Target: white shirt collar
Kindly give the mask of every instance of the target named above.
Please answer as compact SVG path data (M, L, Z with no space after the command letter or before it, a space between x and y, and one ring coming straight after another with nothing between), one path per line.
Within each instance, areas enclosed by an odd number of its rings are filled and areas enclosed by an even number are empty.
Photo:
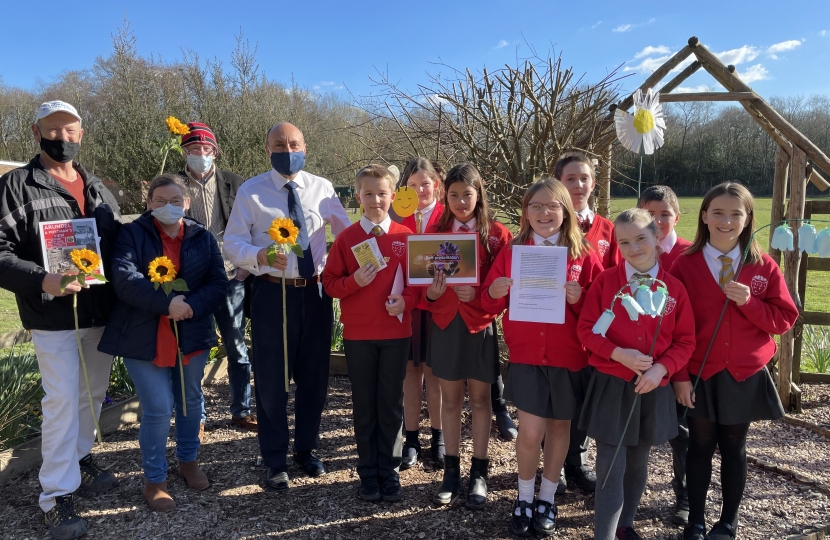
M429 214L434 210L437 203L437 199L434 199L433 202L421 210L416 210L416 212L420 212L422 216L428 215Z
M666 237L659 241L659 246L664 253L670 253L677 241L677 237L676 230L672 229L671 233Z
M375 225L379 225L381 227L385 234L389 232L389 230L391 223L391 218L387 212L386 218L379 223L380 224L375 224L364 215L361 218L359 222L362 228L366 234L370 233Z
M453 232L458 232L460 227L465 226L469 229L470 232L476 232L476 218L470 219L467 223L463 223L458 220L454 218L453 221L453 226L452 228Z
M557 244L560 234L559 232L558 232L551 236L547 238L541 236L534 232L533 237L534 245L538 246L542 245L546 240L555 245Z
M651 269L646 272L640 272L635 268L627 261L625 261L625 268L627 281L631 281L632 278L635 273L644 273L649 275L650 277L655 278L657 277L659 270L659 263L655 262L655 265Z
M720 265L721 263L718 257L725 255L731 258L733 266L735 268L740 261L741 255L740 244L738 244L731 250L725 254L715 248L708 242L703 246L703 251L706 256L715 261Z
M278 189L282 190L286 184L289 180L281 175L276 171L272 168L270 172L271 177L275 184ZM303 174L305 173L301 170L293 180L299 188L303 188L307 185Z
M586 206L583 210L577 211L576 212L583 220L587 219L589 223L593 223L594 218L594 214L590 207Z

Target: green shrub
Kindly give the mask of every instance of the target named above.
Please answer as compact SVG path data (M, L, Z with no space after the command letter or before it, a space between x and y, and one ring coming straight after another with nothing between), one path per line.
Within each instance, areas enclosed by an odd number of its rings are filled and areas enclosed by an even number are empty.
M32 435L40 432L41 416L40 402L44 395L40 382L37 360L34 351L13 347L4 356L0 357L0 449L6 449L14 446Z
M340 321L340 314L341 312L338 298L333 301L334 320L332 332L331 351L334 352L344 352L343 341L343 325Z
M802 371L820 373L826 373L830 372L830 336L826 327L821 326L805 325L803 328L803 334L801 362Z

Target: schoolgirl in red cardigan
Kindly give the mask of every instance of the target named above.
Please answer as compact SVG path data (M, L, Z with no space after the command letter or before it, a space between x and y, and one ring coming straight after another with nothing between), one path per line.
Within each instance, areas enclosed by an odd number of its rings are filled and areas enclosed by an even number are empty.
M515 445L518 469L518 496L511 513L510 532L520 536L529 536L533 530L545 535L552 534L556 525L557 509L553 501L568 446L571 420L577 418L589 377L588 354L576 335L576 325L586 291L595 277L603 270L600 259L582 235L567 189L556 179L544 179L530 186L523 198L519 233L513 245L562 246L568 247L565 321L562 325L511 320L510 311L502 318L505 340L510 350L510 367L505 386L505 396L517 406L521 428ZM482 306L491 313L501 314L508 306L512 263L512 247L500 252L488 274L482 293ZM538 499L534 498L536 473L539 462L540 446L544 439L544 467Z
M491 422L491 386L498 376L498 347L494 325L495 315L488 312L481 305L481 287L465 286L447 287L443 272L436 272L434 281L425 291L424 297L432 314L427 357L427 364L439 380L443 400L441 413L446 445L445 465L443 480L432 500L438 505L448 505L460 495L462 485L459 459L461 416L466 384L472 415L473 455L466 500L467 508L482 509L486 502L489 461L487 455ZM511 233L493 218L479 172L472 164L464 163L455 166L448 172L444 182L446 209L439 222L427 229L427 233L450 232L475 232L479 233L480 275L484 281L496 255L513 240Z
M595 495L595 539L603 540L640 538L633 529L634 519L646 484L648 459L651 447L663 443L678 434L674 395L668 383L671 376L686 366L695 344L694 319L686 290L681 282L665 272L658 263L658 235L654 220L645 209L630 209L621 213L615 220L615 236L625 263L600 273L587 293L577 328L578 337L590 353L589 364L595 368L588 386L579 423L596 442L598 483ZM597 324L620 290L633 295L638 282L654 290L657 284L654 278L666 283L666 300L662 318L640 314L632 320L621 299L614 303L614 318L609 327L599 328ZM628 415L633 409L633 414L627 424ZM621 440L620 452L614 457ZM653 354L648 355L654 341Z
M441 390L437 379L425 363L431 315L423 301L412 313L412 349L404 383L404 422L405 438L401 466L401 471L415 466L421 451L419 439L419 427L421 412L423 390L426 386L426 399L431 431L430 455L437 468L443 468L445 449L441 419ZM445 207L440 201L443 197L443 187L444 171L440 166L425 158L417 157L408 161L401 175L401 183L416 192L418 196L418 204L416 212L403 219L402 224L416 234L425 233L428 228L439 222Z
M777 264L751 239L754 227L754 198L744 186L734 183L724 183L711 188L703 199L694 244L673 264L671 273L695 294L690 297L697 331L697 343L687 369L678 373L674 385L678 402L688 407L690 441L687 459L687 484L689 503L689 523L684 532L684 538L696 540L727 540L734 538L737 530L739 509L746 481L746 438L751 421L780 418L784 411L766 366L777 348L771 334L783 334L795 323L798 313ZM721 465L722 507L720 517L707 535L704 514L707 493L711 478L713 453L716 447L720 449ZM702 370L703 358L715 332L718 319L727 298L728 306ZM741 257L748 246L749 252L741 267ZM699 374L700 378L693 394L692 387Z

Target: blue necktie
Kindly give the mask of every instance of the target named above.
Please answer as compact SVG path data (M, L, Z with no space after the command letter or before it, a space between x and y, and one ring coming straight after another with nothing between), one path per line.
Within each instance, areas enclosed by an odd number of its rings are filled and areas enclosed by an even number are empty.
M303 210L296 191L297 185L294 181L289 181L284 185L288 191L288 204L289 216L299 230L297 242L303 250L304 256L298 258L298 267L299 273L302 278L311 279L314 274L314 265L311 251L309 245L309 240Z

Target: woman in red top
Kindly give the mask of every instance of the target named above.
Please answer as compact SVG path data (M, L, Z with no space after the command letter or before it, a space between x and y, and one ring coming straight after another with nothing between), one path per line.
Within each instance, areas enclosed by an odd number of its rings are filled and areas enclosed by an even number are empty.
M429 328L431 323L431 317L426 305L422 303L417 308L412 310L412 341L411 360L407 365L406 378L404 382L404 420L406 436L402 452L401 471L416 465L421 448L418 438L424 384L426 387L426 399L431 429L431 456L438 468L443 468L445 450L441 419L441 392L439 383L429 366L425 366ZM422 157L412 158L406 165L401 176L402 184L415 191L418 196L418 206L416 212L404 219L402 224L416 234L420 234L439 221L445 208L439 201L443 196L443 187L444 171L440 166Z
M436 272L434 281L425 291L425 300L432 315L426 363L439 380L443 400L441 412L446 444L445 468L442 482L433 498L435 504L448 505L461 493L460 463L459 459L461 416L466 384L472 414L473 454L466 504L470 509L482 509L486 502L487 488L486 484L489 462L487 455L492 414L490 397L491 386L496 380L498 372L498 345L494 327L495 316L482 309L479 286L447 286L443 272ZM446 208L439 223L429 228L427 232L479 233L479 274L484 281L496 255L513 239L510 231L493 219L479 172L472 164L464 163L451 168L444 182Z
M738 183L724 183L711 188L703 199L695 241L686 254L677 259L670 272L694 292L691 303L697 330L696 347L686 370L679 373L674 384L678 402L688 407L690 438L687 460L687 485L690 514L683 538L701 540L707 537L704 516L707 492L711 478L713 451L719 447L721 459L721 481L723 502L719 521L714 524L707 536L713 540L728 540L735 537L739 510L747 475L746 438L751 421L777 419L785 414L766 366L777 348L771 334L784 334L795 322L798 315L779 268L751 238L754 228L754 201L749 191ZM701 374L701 367L724 303L728 298L728 306ZM742 267L740 261L748 247L748 255ZM692 394L692 387L699 374L701 379Z
M595 538L599 540L625 539L632 540L640 538L632 527L646 485L650 447L664 443L678 434L675 400L668 379L685 366L694 348L695 339L694 320L686 290L682 284L663 270L658 263L657 229L652 217L643 209L630 209L621 213L615 220L615 236L625 263L600 273L588 291L577 327L579 339L590 352L589 364L595 368L588 387L579 423L596 442L598 483L595 495ZM606 331L594 333L595 324L609 307L619 290L633 295L639 284L654 290L658 284L655 278L666 283L666 301L662 319L658 316L639 315L632 321L619 298L614 305L614 319ZM631 408L635 406L627 430L625 426Z
M505 387L506 397L518 407L521 428L516 443L519 493L511 514L510 532L520 536L530 536L532 529L545 535L553 534L557 512L554 499L560 473L568 449L571 420L576 418L584 396L584 392L589 376L588 355L576 334L576 325L584 297L583 293L602 270L601 262L581 233L567 189L558 180L546 179L531 185L523 198L520 231L513 245L548 246L562 246L567 248L567 281L564 285L567 305L564 324L554 324L510 320L510 311L502 318L505 340L510 350L510 366ZM508 247L499 253L485 281L482 294L482 306L490 312L499 314L509 306L509 290L511 286L512 248ZM534 500L536 472L539 462L540 446L545 439L545 466L538 498Z

